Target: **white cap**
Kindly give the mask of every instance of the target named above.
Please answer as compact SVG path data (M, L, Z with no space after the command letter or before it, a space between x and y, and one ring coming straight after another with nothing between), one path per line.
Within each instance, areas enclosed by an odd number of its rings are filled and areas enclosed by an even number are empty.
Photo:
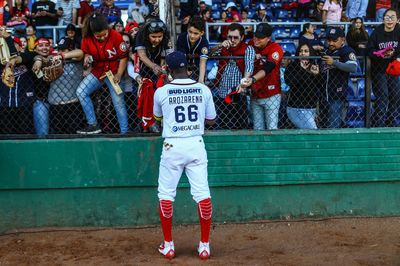
M226 10L231 7L235 7L237 5L233 2L229 2L226 6L225 9Z

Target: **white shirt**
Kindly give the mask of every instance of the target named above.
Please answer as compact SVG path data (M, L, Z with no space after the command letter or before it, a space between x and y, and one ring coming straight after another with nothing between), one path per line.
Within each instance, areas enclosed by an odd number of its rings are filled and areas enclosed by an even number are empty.
M163 127L162 138L183 138L187 137L200 136L204 134L204 127L205 119L212 120L216 118L216 112L211 92L208 87L191 79L175 79L170 83L156 90L154 97L154 103L153 112L156 117L163 117Z

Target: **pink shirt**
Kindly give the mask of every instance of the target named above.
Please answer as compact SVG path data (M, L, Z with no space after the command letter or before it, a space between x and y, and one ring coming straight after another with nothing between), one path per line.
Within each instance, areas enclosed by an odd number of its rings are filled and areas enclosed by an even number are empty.
M323 7L323 10L327 11L327 22L340 22L342 14L342 8L339 4L335 3L334 4L333 0L331 4L329 0L326 0Z

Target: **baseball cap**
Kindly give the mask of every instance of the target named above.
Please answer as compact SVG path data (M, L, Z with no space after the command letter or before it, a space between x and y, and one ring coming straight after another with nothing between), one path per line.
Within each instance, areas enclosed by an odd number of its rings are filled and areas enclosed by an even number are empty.
M175 51L167 55L166 60L167 66L168 64L169 69L173 70L174 69L182 68L187 66L187 62L186 55L183 53L179 51Z
M225 9L226 10L231 7L235 7L237 5L233 2L229 2L226 6Z
M267 23L261 23L259 24L258 24L254 35L255 35L256 38L264 39L262 38L270 37L272 34L272 27Z
M20 46L22 46L22 43L20 39L21 38L15 37L13 38L13 42L19 45Z
M257 10L265 10L266 8L266 6L265 5L261 3L260 5L259 3L259 7L258 5Z
M125 32L129 33L130 30L134 28L138 28L139 26L140 25L136 22L128 22L125 28Z
M62 38L58 44L57 48L62 50L69 49L73 49L74 47L74 40L73 40L69 38Z
M391 62L386 69L386 74L394 76L399 76L400 74L400 61L396 60L395 60Z
M331 27L333 28L329 28L326 36L327 39L334 39L334 40L339 38L340 37L345 37L345 34L342 28L338 27Z

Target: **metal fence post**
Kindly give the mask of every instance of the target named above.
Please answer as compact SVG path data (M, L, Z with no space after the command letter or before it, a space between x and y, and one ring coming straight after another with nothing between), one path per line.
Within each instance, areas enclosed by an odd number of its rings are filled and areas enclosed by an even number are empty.
M372 87L371 68L371 61L369 57L365 55L365 59L364 59L366 64L365 77L366 84L365 85L365 127L370 129L371 125L371 97Z

